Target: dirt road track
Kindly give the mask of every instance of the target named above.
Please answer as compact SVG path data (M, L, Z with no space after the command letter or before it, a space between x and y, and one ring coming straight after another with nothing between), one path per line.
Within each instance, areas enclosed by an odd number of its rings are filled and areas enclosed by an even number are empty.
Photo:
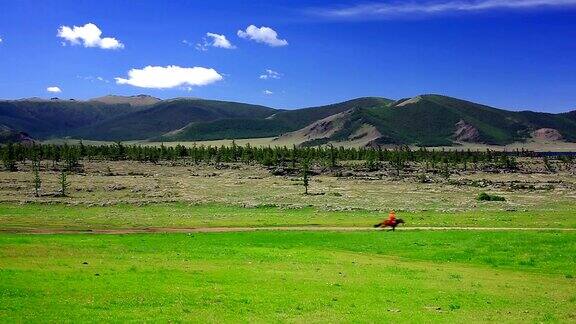
M4 229L0 228L0 233L27 234L133 234L156 233L207 233L230 232L276 231L340 231L344 232L361 231L387 231L386 229L382 229L367 227L332 227L310 226L279 226L277 227L194 227L188 228L166 227L130 228L122 229L68 229L46 228L14 228ZM565 231L576 232L576 228L530 228L508 227L400 227L396 231L448 231L452 230L467 231Z

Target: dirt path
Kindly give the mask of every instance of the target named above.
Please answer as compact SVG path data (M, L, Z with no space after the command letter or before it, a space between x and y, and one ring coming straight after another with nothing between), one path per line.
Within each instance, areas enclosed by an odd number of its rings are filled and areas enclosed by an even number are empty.
M196 227L188 228L166 227L133 228L121 229L78 229L22 228L0 229L0 233L41 234L128 234L151 233L206 233L229 232L275 231L356 231L388 231L385 229L367 227L332 227L310 226L278 226L276 227ZM451 230L474 231L576 231L576 228L531 228L509 227L400 227L396 231L447 231Z

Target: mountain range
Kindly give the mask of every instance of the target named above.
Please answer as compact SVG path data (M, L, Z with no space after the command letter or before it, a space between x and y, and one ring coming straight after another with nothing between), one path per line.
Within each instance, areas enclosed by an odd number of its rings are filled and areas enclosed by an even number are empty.
M0 101L0 142L41 140L64 137L90 140L118 141L141 140L166 141L188 141L272 137L278 140L308 146L345 143L362 146L373 146L391 144L407 144L423 146L453 145L463 143L476 143L500 145L526 141L535 138L550 141L576 142L576 111L557 114L527 111L509 111L441 95L423 95L397 100L375 97L366 97L324 106L285 110L243 103L192 98L179 98L164 100L145 95L131 96L115 96L111 95L85 101L35 98Z

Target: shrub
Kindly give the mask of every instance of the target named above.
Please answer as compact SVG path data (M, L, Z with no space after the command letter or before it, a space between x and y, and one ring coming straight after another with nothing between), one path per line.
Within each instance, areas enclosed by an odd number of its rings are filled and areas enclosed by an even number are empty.
M62 168L59 181L61 186L61 188L59 194L62 197L67 197L67 189L68 189L70 184L69 183L67 180L67 174L65 170L63 169Z
M33 164L33 169L34 177L33 181L34 185L34 189L35 197L39 197L40 196L40 192L41 186L42 181L40 177L40 161L34 161Z
M484 192L483 192L479 194L477 198L478 201L505 201L506 199L504 197L495 195L491 195Z
M308 161L304 161L302 164L302 182L305 188L305 192L306 196L308 194L309 180L309 163Z

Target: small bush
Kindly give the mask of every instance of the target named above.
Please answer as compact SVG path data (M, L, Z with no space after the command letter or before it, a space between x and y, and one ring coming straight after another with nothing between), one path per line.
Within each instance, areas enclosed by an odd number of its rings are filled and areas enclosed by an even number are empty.
M478 201L505 201L506 199L504 197L495 195L491 195L484 192L483 192L479 194L477 198Z
M490 201L491 199L490 195L486 194L488 193L483 192L479 194L477 198L478 201Z
M450 304L449 307L451 311L452 309L452 311L460 309L462 307L458 304Z

